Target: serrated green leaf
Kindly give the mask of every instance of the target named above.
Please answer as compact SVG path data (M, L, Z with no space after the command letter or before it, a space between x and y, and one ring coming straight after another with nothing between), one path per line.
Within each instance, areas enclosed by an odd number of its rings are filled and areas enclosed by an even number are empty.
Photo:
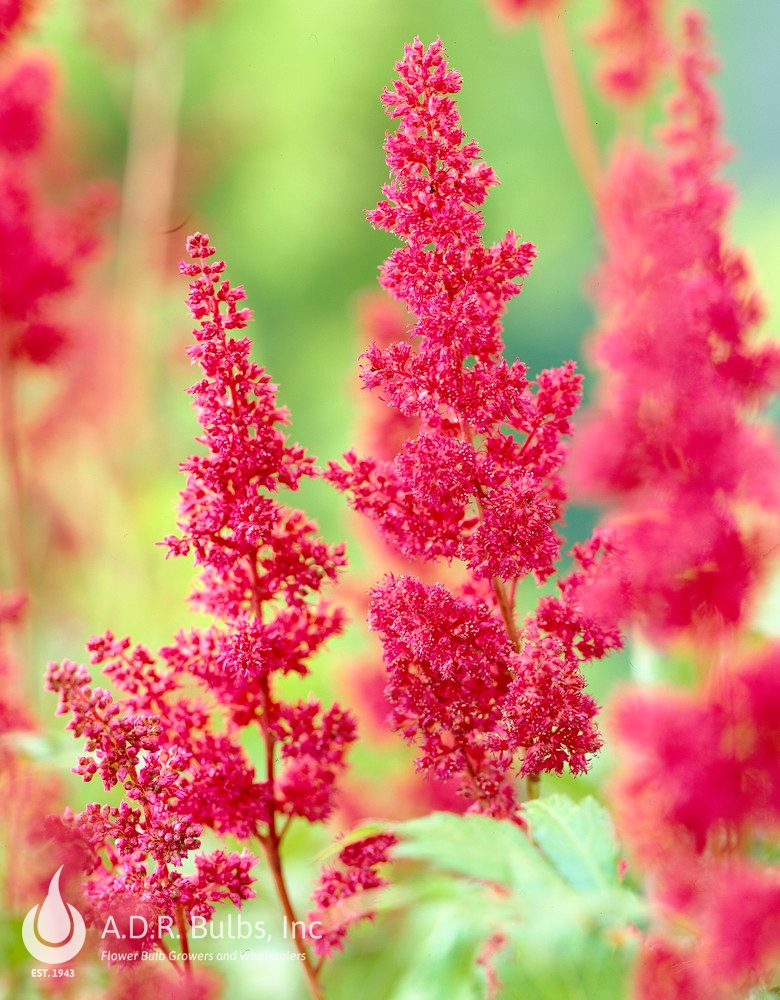
M440 813L398 825L394 830L403 840L394 850L395 856L429 863L432 870L414 884L431 881L429 891L418 895L416 914L426 909L441 929L440 914L463 935L457 947L475 954L473 941L484 942L495 929L507 935L508 945L496 959L496 968L505 987L501 1000L611 1000L623 994L633 952L633 938L622 933L628 924L642 924L646 914L642 900L617 880L617 846L608 814L593 799L577 803L560 795L529 804L529 824L534 840L512 823L481 817ZM463 995L448 980L446 989L438 989L456 949L439 928L432 937L425 931L419 937L419 949L396 1000ZM465 997L475 984L464 965Z
M549 879L548 867L539 853L520 829L512 823L477 815L464 816L442 812L398 824L394 829L401 841L393 850L393 857L430 862L440 869L482 880L507 885L515 883L522 872L544 882Z
M610 814L591 797L576 802L563 795L553 795L525 803L523 810L534 840L538 844L545 856L568 884L582 891L605 889L617 883L617 860L618 848Z

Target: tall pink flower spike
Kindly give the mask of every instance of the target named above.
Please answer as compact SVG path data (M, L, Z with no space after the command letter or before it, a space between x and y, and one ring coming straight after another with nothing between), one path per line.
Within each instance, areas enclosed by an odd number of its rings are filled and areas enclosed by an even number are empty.
M720 136L720 113L707 79L713 68L701 19L693 13L686 20L686 46L678 62L679 83L660 151L627 144L614 155L600 209L607 255L593 282L600 318L593 346L596 361L605 374L598 404L584 419L575 443L572 481L579 494L608 503L607 521L617 533L626 552L625 575L631 582L631 601L625 612L653 635L663 638L693 627L700 636L712 636L745 620L751 592L774 542L773 515L780 501L780 469L776 444L768 426L752 418L780 383L780 349L770 343L755 345L750 341L763 312L743 253L730 247L724 233L734 192L717 174L728 152Z
M392 461L346 454L344 467L332 463L327 475L374 524L379 534L410 559L462 563L463 584L454 590L407 575L388 578L373 591L368 623L383 639L392 725L419 748L417 767L445 780L455 777L474 810L498 816L517 817L516 775L534 778L542 771L584 771L602 742L595 727L596 703L584 690L581 662L619 646L619 634L587 613L580 598L595 570L597 552L612 545L605 535L574 550L581 569L560 583L561 596L545 598L525 623L516 623L512 603L517 581L531 573L541 583L553 575L561 544L554 527L566 500L559 473L572 414L579 401L581 380L572 363L542 373L530 384L523 364L502 359L501 318L507 301L521 290L515 280L528 274L536 251L510 232L492 248L482 245L480 207L496 178L462 130L453 96L461 87L460 75L448 68L440 41L426 48L416 39L397 66L400 79L382 95L388 114L401 122L385 146L393 178L369 221L404 240L382 267L381 282L416 320L408 339L369 349L364 356L363 384L420 426Z
M216 621L212 626L183 631L154 658L146 649L107 633L90 641L91 664L100 666L123 696L115 700L107 690L93 687L87 668L68 662L49 665L48 688L61 694L59 712L73 715L68 727L87 744L76 771L88 781L98 774L107 790L120 785L125 799L117 806L93 804L79 815L66 814L60 825L60 838L81 853L88 876L85 889L95 915L134 913L147 916L150 934L137 947L165 946L161 930L176 925L183 941L193 917L212 918L215 903L227 899L239 906L252 895L254 856L220 850L198 855L204 828L259 844L266 855L282 909L291 925L295 916L282 872L279 847L292 819L318 822L331 815L347 749L356 737L356 721L336 705L324 709L315 699L285 703L274 690L279 677L309 674L309 658L342 627L343 614L324 600L320 593L345 563L343 546L327 546L302 512L285 507L277 497L281 489L295 490L302 477L316 475L313 459L285 439L282 429L288 418L265 371L249 360L250 340L230 335L246 326L251 311L239 307L245 292L222 278L224 262L207 263L214 252L205 235L197 234L187 241L192 263L182 263L181 271L192 279L188 304L199 325L189 354L205 376L191 388L206 450L181 465L188 478L180 503L180 534L164 540L171 556L193 553L201 575L190 601ZM264 773L259 776L242 746L242 729L257 726L265 746ZM301 932L295 939L314 997L319 989ZM184 863L194 854L195 874L185 874Z

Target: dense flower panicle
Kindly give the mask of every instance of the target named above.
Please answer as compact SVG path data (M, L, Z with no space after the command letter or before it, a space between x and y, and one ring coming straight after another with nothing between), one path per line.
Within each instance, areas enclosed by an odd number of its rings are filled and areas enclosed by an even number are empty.
M324 582L334 579L344 560L344 546L328 546L315 536L316 526L300 512L284 508L273 497L280 487L296 490L301 477L314 475L314 460L298 446L288 444L280 427L289 421L286 411L279 406L269 376L249 359L250 340L227 337L228 332L245 328L251 311L237 307L246 295L241 287L233 288L222 277L224 263L207 264L206 259L214 253L206 238L198 234L187 241L193 264L182 264L182 272L193 278L188 301L193 316L201 322L188 355L202 366L206 377L191 388L208 453L191 457L181 467L189 478L182 494L179 523L183 536L166 538L171 555L185 554L192 548L197 563L203 566L202 587L193 596L194 603L234 626L251 615L260 618L263 605L278 598L289 607L304 609L308 594L317 593Z
M319 922L322 928L314 942L315 951L321 956L330 957L335 951L342 951L350 925L361 919L373 919L375 912L367 905L364 894L389 884L376 870L378 866L388 861L388 852L398 841L392 833L382 833L348 844L338 855L338 866L329 866L322 870L319 884L311 897L317 908L306 915L309 923Z
M198 798L187 794L190 783L199 788L198 773L225 767L221 756L208 758L208 732L200 733L209 723L204 711L182 699L170 701L171 685L162 682L149 655L142 647L131 650L128 639L117 643L110 633L91 644L96 663L109 655L121 661L113 676L119 683L124 677L133 693L127 704L115 701L107 690L92 687L87 668L68 661L49 665L46 688L60 694L58 712L72 714L68 729L85 740L85 753L74 770L89 782L97 773L107 791L120 784L126 797L117 807L93 803L77 816L68 811L52 832L61 840L82 849L88 878L84 888L97 916L106 917L117 903L123 911L151 915L148 945L155 943L159 916L174 918L180 905L189 919L194 915L211 916L214 903L228 897L239 901L253 897L251 867L256 861L249 855L227 855L220 851L195 858L198 875L185 877L181 869L188 857L201 847L202 821ZM219 797L220 818L231 831L237 825L229 805ZM254 807L251 787L243 806L244 812Z
M353 718L336 704L326 709L315 700L287 704L274 693L275 680L288 673L308 674L310 657L342 626L344 614L321 599L320 591L344 563L344 546L329 546L316 536L316 525L278 500L279 489L295 490L302 476L315 475L312 457L286 440L280 428L288 420L266 373L249 359L250 341L229 335L244 328L251 314L239 306L245 294L223 278L224 263L207 263L214 251L200 233L187 242L192 261L179 268L191 278L189 306L199 324L190 353L205 375L192 389L206 452L182 463L188 479L181 496L179 535L164 540L170 555L193 553L202 573L191 601L218 619L211 627L183 630L157 655L109 632L90 640L91 665L101 667L120 695L93 686L87 668L68 661L50 665L46 686L60 695L59 714L70 713L69 731L85 741L85 751L74 771L88 781L99 775L107 792L119 785L125 796L118 806L91 804L80 815L66 815L54 832L83 855L87 895L96 914L146 915L151 931L139 948L157 943L158 917L211 918L215 904L227 899L238 906L251 895L253 857L246 852L197 854L204 828L245 841L255 838L273 855L281 840L277 817L326 820L334 808L337 782L357 731ZM257 726L266 745L265 774L258 776L240 740L246 726Z
M598 24L593 33L593 41L606 50L600 74L600 82L608 97L620 103L632 103L644 99L653 87L659 74L664 69L670 54L664 19L667 0L610 0L606 15Z
M392 724L419 747L418 767L443 780L457 779L476 810L507 817L515 811L513 774L587 767L587 757L601 745L593 721L597 706L585 693L580 668L582 659L620 644L614 628L600 647L580 634L590 620L572 595L579 585L571 582L568 611L549 612L545 624L517 628L511 606L517 580L531 574L541 583L553 575L562 543L555 529L566 497L560 475L573 414L581 397L581 377L571 362L529 381L525 365L502 359L501 316L532 264L536 250L510 232L495 247L483 246L481 205L497 180L461 127L453 95L461 88L460 76L447 66L439 40L426 49L417 38L396 66L400 78L382 96L388 114L400 123L385 145L392 180L368 220L403 240L382 268L380 282L414 317L405 338L373 344L364 354L363 384L411 424L411 435L391 454L365 457L349 451L342 467L332 462L326 475L376 527L378 534L408 560L462 563L457 591L407 575L391 576L373 591L368 623L383 639Z
M411 576L388 580L374 591L368 625L381 634L388 677L387 693L392 706L391 725L420 748L417 766L443 780L467 772L477 762L481 805L511 797L511 788L505 778L506 762L488 763L484 740L502 722L501 705L511 682L514 652L502 624L485 600L458 598L442 585L427 585Z
M491 361L501 352L500 317L506 301L520 291L514 280L529 272L535 251L530 244L521 244L510 231L499 244L485 249L479 235L484 223L479 207L496 180L493 170L480 160L478 144L466 140L451 95L460 89L460 76L446 66L440 41L433 43L427 51L417 39L397 66L400 77L392 91L386 90L382 98L389 116L402 119L398 131L386 141L387 161L394 179L383 188L386 198L367 216L374 226L393 232L407 243L392 253L382 270L382 282L417 318L414 335L423 338L422 348L445 368L436 387L440 399L448 389L457 393L457 386L445 383L447 375L455 382L465 359L472 354L480 362Z
M98 185L87 191L73 208L60 210L41 199L42 146L47 133L54 82L54 71L49 61L31 55L7 68L0 82L0 241L6 249L7 263L0 275L0 314L5 356L37 364L52 364L74 336L62 319L62 295L72 288L81 263L93 255L100 242L96 225L111 201L106 190Z
M610 540L597 538L589 545L575 548L573 554L583 568L560 581L561 598L545 597L522 629L517 651L483 586L457 597L441 584L428 585L410 576L388 579L373 592L368 624L381 635L388 675L387 696L391 704L389 724L420 749L416 767L444 781L467 774L470 779L463 790L480 812L510 816L515 806L514 773L516 755L521 756L520 774L531 775L544 771L587 771L588 759L603 743L595 727L596 703L585 691L581 662L600 657L621 646L620 634L610 622L587 610L586 593L594 575L599 547L610 548Z
M652 879L651 897L664 920L656 937L646 941L638 975L638 996L652 1000L679 995L660 989L677 961L688 967L691 981L700 984L694 996L731 997L763 980L780 962L780 868L775 865L772 845L780 828L780 735L776 724L780 711L780 647L774 645L727 674L712 678L706 692L675 695L653 691L625 693L614 706L612 727L621 751L622 767L613 791L619 825L635 858ZM689 933L678 941L673 926L683 920ZM660 961L667 972L653 972Z
M601 211L608 256L594 283L602 317L595 342L595 357L606 374L601 401L579 431L573 461L573 482L582 494L611 504L610 521L618 531L627 555L626 576L631 578L634 615L649 631L661 635L694 625L707 629L740 622L745 614L747 596L771 545L758 529L757 513L774 511L780 498L777 449L768 430L750 419L752 413L780 383L780 350L771 345L754 346L748 341L762 314L744 256L729 247L723 234L733 193L716 175L725 155L717 103L707 79L713 67L700 17L690 14L685 23L685 45L678 60L679 91L673 101L661 152L625 147L615 155Z
M404 239L406 245L394 251L383 269L382 282L417 317L409 340L368 348L363 380L406 418L420 421L420 434L406 443L393 461L347 455L348 470L331 464L329 475L339 488L349 490L356 508L372 517L381 533L405 555L462 559L477 573L487 577L498 573L486 550L505 553L507 578L533 571L541 580L550 575L560 545L551 523L558 515L563 492L557 473L563 457L562 437L570 432L569 419L579 400L580 380L572 365L540 375L534 394L521 362L506 363L501 357L500 317L508 300L520 290L514 280L528 273L535 251L509 233L498 245L485 249L479 235L484 222L478 208L496 177L480 160L477 144L465 141L451 94L460 88L460 77L446 67L438 41L426 51L417 39L397 66L402 79L382 96L390 115L401 118L401 127L385 144L394 181L384 189L387 197L368 218ZM521 443L512 432L526 436Z

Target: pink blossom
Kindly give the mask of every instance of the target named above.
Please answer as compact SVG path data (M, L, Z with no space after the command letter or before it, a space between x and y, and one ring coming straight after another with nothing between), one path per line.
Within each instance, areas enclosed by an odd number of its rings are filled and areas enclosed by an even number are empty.
M54 86L54 70L46 59L29 56L6 69L0 81L0 242L5 248L7 263L0 276L0 314L5 351L11 358L39 364L52 364L74 336L62 321L62 295L72 288L81 264L94 254L99 244L96 222L105 211L109 200L106 191L96 186L82 195L70 209L59 209L41 197L41 152L47 132Z
M632 755L632 770L621 781L620 802L632 802L626 817L633 839L646 845L649 862L656 856L652 830L661 827L675 829L681 846L687 844L700 852L725 824L737 830L754 827L780 827L780 765L777 760L780 743L775 724L780 708L780 649L772 647L753 658L739 670L713 681L707 696L645 692L626 693L614 707L614 734Z
M344 546L327 546L303 513L281 504L279 490L295 490L302 477L315 475L313 459L286 439L281 429L287 419L266 373L249 359L250 340L230 335L246 326L251 312L240 306L245 294L223 278L224 263L206 263L214 252L200 233L187 240L192 262L180 266L192 279L188 304L199 324L190 354L205 376L191 389L206 451L181 464L188 480L181 494L179 534L164 540L171 556L193 554L201 575L190 600L215 618L213 626L180 632L158 655L107 632L88 643L92 666L100 666L121 695L94 686L87 668L68 661L50 665L46 685L60 695L59 713L72 715L67 728L86 745L75 771L87 781L98 775L107 791L120 786L124 795L119 805L90 804L80 815L67 814L58 825L58 836L83 852L88 877L85 890L96 913L148 914L151 929L158 917L211 919L216 904L227 899L237 906L252 895L254 856L221 850L198 854L204 829L260 844L279 874L280 817L321 821L331 814L347 749L357 736L353 718L336 705L326 709L315 700L287 704L274 689L281 675L309 673L308 659L342 626L343 614L324 600L320 592L344 564ZM259 777L242 744L242 729L256 725L265 746L265 772ZM144 948L157 942L156 930L151 931Z
M419 747L418 767L442 780L457 779L476 810L507 816L515 811L514 775L569 768L580 772L601 744L593 723L597 706L585 693L580 668L584 655L600 655L620 644L615 628L599 625L599 641L585 637L593 621L574 599L556 617L545 604L546 621L517 626L511 604L517 580L532 574L541 583L554 573L561 542L556 530L566 496L559 473L582 385L573 363L541 373L534 384L528 381L524 364L502 359L501 314L531 266L536 250L510 232L492 248L482 244L480 206L497 180L461 127L453 96L460 88L460 76L447 67L440 41L425 49L417 38L396 66L400 78L382 96L388 114L401 122L385 146L392 177L383 200L368 216L373 225L391 231L403 241L381 269L381 282L414 318L406 338L372 345L364 355L363 382L418 431L401 445L395 457L361 457L351 450L342 466L332 463L326 475L372 523L383 540L409 560L460 562L468 575L456 590L407 575L392 576L373 590L368 621L383 640L392 725ZM553 634L569 615L565 636ZM570 597L580 585L570 582Z
M338 854L338 865L326 867L321 873L320 882L312 896L317 908L306 915L309 923L318 922L323 926L314 942L315 952L328 958L336 951L342 951L349 926L360 919L373 919L375 912L363 905L363 894L389 884L376 870L378 866L388 861L388 852L398 841L392 833L381 833L349 844Z
M666 34L664 20L666 0L610 0L606 14L593 31L593 41L606 51L599 76L602 87L609 97L620 103L637 102L647 97L669 57L669 44Z
M607 254L594 282L600 313L593 353L604 375L599 402L579 429L573 461L573 484L582 494L609 504L608 518L625 550L624 575L632 582L627 613L655 635L666 636L692 626L702 634L743 621L750 592L761 572L764 552L771 548L765 525L780 499L777 448L768 427L751 418L780 382L780 351L770 344L754 345L750 340L762 313L743 255L729 247L724 233L733 192L717 175L725 155L716 100L707 81L713 67L701 19L692 14L685 22L685 41L678 59L678 87L659 151L624 145L614 156L601 207Z
M31 14L38 5L37 0L0 0L0 47L7 45L14 34L23 29Z
M759 861L780 828L780 776L777 719L780 711L779 648L775 645L709 681L708 689L699 693L629 692L620 697L612 711L612 727L622 765L612 793L621 832L636 860L650 878L650 898L661 921L654 943L648 942L639 968L640 996L652 999L679 995L652 985L672 976L669 957L663 958L664 974L652 971L666 952L680 948L674 926L684 920L698 947L676 960L692 984L698 982L700 991L689 995L731 996L761 981L775 966L780 954L780 922L776 917L780 895L780 877L776 868Z

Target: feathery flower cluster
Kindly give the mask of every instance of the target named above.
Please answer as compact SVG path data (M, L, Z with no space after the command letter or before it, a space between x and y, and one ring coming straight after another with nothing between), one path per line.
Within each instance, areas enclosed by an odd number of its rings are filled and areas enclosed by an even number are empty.
M234 832L238 824L247 822L246 809L252 809L251 773L246 763L235 761L235 749L228 739L214 737L210 730L210 716L203 706L184 698L171 699L182 682L155 669L155 662L143 647L132 648L128 639L117 641L110 633L90 642L91 659L95 665L105 664L105 674L128 694L118 702L103 688L93 688L87 668L65 660L61 665L50 665L46 687L60 694L59 713L73 715L68 725L75 738L84 738L86 751L74 771L88 781L98 774L107 792L118 785L125 791L123 800L118 807L93 803L77 816L68 811L52 830L72 850L80 854L84 871L90 876L85 885L93 919L134 913L146 917L149 937L133 941L138 950L148 950L158 940L160 918L167 918L171 927L181 912L189 921L194 915L208 918L214 913L213 904L228 897L237 905L254 895L250 870L256 860L248 854L195 855L196 875L184 875L181 869L188 856L200 847L202 830L207 824L219 832ZM236 784L231 801L225 801L216 791L229 781ZM209 802L218 810L218 817L203 811L202 802ZM231 758L219 751L234 748Z
M461 561L469 574L458 592L408 576L390 577L373 592L368 622L383 638L393 725L420 746L419 767L441 778L457 777L477 810L511 816L516 808L511 771L518 754L522 773L584 769L601 742L593 722L597 707L583 689L578 642L603 651L620 644L614 629L605 630L574 601L550 599L561 614L536 615L518 631L511 606L517 580L532 573L540 583L552 576L561 545L554 528L565 497L559 473L572 414L579 401L581 380L572 363L542 372L532 386L521 361L503 361L500 316L531 266L536 250L510 232L496 246L485 247L479 235L484 223L479 208L497 178L480 159L477 143L466 140L452 96L461 88L460 75L447 67L440 41L425 49L417 38L396 67L401 78L382 97L388 114L401 124L385 145L393 180L368 220L404 239L382 268L381 283L417 318L409 338L381 347L375 344L364 355L363 383L420 428L391 461L346 454L346 468L331 463L327 475L375 525L379 534L409 559ZM557 621L569 615L573 628L560 630Z
M61 321L59 295L71 288L79 265L94 252L99 243L94 222L105 206L105 193L96 188L86 194L81 204L64 211L44 203L40 196L41 158L54 86L53 69L47 60L29 55L8 67L0 81L0 238L8 259L0 277L0 348L7 363L20 359L36 364L52 364L68 344L70 333Z
M679 84L661 152L626 146L614 156L600 209L608 256L595 281L602 317L594 354L605 373L601 402L578 431L574 480L582 493L611 504L610 519L629 557L626 571L632 582L632 613L650 633L663 635L691 627L705 630L740 623L767 544L757 526L780 501L777 452L768 430L748 418L780 383L780 350L772 345L752 346L748 339L762 315L743 255L728 246L724 233L733 192L716 174L726 152L719 133L720 115L707 79L713 68L702 19L693 12L685 20L685 44L678 60Z
M738 995L780 968L780 870L771 846L780 830L780 736L776 722L780 714L780 647L772 645L733 671L714 677L705 693L691 695L639 691L624 695L614 710L613 726L624 762L615 793L619 822L637 860L652 879L651 897L665 919L658 930L646 941L638 975L638 996L645 1000L694 996L725 998ZM686 927L684 935L674 929Z
M620 103L630 103L642 100L651 90L669 55L664 18L666 0L610 0L608 13L597 25L592 35L594 43L606 50L600 74L600 83L609 97Z
M657 637L730 638L725 648L737 648L751 591L771 542L765 537L780 495L778 452L767 428L753 418L780 381L780 352L776 347L748 342L762 315L743 255L729 247L724 233L733 192L717 175L728 152L720 136L720 113L708 78L714 68L701 15L685 15L682 45L676 57L678 86L662 136L664 148L653 151L627 146L619 150L610 169L602 211L608 257L597 278L603 319L595 354L607 373L601 405L577 437L576 478L592 495L606 498L613 506L609 519L622 548L612 572L624 581L624 592L614 591L614 607ZM634 690L620 694L612 708L612 725L622 764L612 793L620 828L629 850L648 878L648 894L656 918L643 940L633 994L640 1000L678 1000L704 996L718 1000L747 995L775 980L780 964L780 873L773 844L780 829L780 774L778 770L779 650L775 644L734 664L721 654L701 689L689 694Z
M366 898L363 894L390 884L375 869L388 861L388 852L398 841L392 833L382 833L353 842L341 850L338 856L339 865L325 867L312 897L317 909L310 911L307 916L310 923L319 922L323 929L314 943L315 950L320 956L331 957L334 952L342 950L350 926L358 920L374 918L376 912L364 905Z
M88 670L68 661L49 667L48 687L60 694L59 712L73 715L68 727L87 744L76 771L88 781L97 773L107 791L120 784L126 796L119 806L93 804L77 816L66 815L60 831L81 849L89 876L86 889L95 910L146 914L151 932L145 947L157 940L158 916L181 921L212 916L214 903L227 898L237 905L252 895L251 855L219 851L195 856L196 875L183 874L184 861L199 848L204 827L245 841L255 837L278 868L279 817L322 821L333 809L336 780L356 731L353 719L336 705L326 710L315 700L286 703L274 694L274 679L289 673L308 674L308 658L342 626L342 614L321 600L320 591L344 562L343 546L326 546L301 512L285 508L274 496L282 486L294 490L302 477L314 475L313 461L300 447L288 444L280 427L287 419L266 373L249 359L250 341L229 336L247 325L251 311L237 307L245 293L222 278L224 262L206 263L215 251L198 233L187 241L192 262L180 266L192 279L188 306L200 324L189 352L206 376L191 389L207 453L190 457L181 467L188 474L180 505L180 535L165 539L170 555L193 553L202 572L191 602L218 620L212 627L182 632L154 658L145 648L106 634L90 641L91 663L100 667L124 696L115 700L105 689L92 687ZM241 729L257 724L266 747L266 773L259 777L241 745Z

